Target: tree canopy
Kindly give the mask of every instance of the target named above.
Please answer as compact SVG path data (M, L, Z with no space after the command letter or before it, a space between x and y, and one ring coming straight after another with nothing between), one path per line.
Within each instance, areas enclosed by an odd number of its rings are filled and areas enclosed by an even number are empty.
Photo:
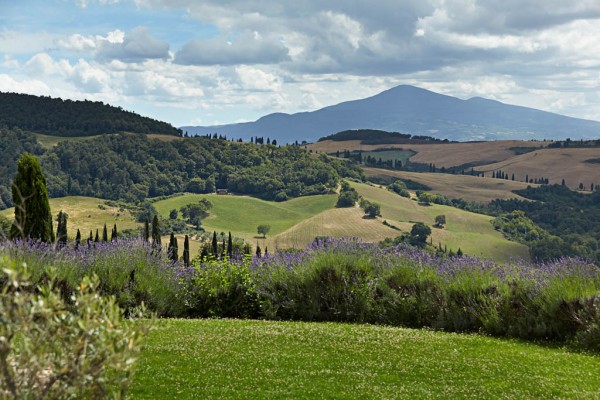
M24 94L0 92L0 119L6 126L54 136L66 136L71 137L86 136L127 131L139 133L157 133L169 135L180 135L181 131L167 123L139 115L101 102L64 100L59 98L43 97Z

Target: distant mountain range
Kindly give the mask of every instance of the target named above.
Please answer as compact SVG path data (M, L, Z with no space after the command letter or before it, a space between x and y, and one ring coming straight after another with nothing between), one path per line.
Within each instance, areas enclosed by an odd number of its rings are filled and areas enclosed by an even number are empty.
M315 141L322 137L345 130L366 128L400 132L416 135L426 135L442 139L463 141L518 139L592 139L600 137L600 122L574 118L530 108L505 104L497 101L476 97L464 100L408 85L401 85L368 98L345 102L314 111L291 114L279 113L270 114L252 122L213 126L182 126L182 130L193 135L222 134L228 137L248 139L254 136L275 138L279 143L290 143L296 141Z

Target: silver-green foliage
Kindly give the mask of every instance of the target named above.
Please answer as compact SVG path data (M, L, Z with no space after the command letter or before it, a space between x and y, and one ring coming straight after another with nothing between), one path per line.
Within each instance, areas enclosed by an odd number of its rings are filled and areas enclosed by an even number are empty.
M0 398L38 399L89 398L95 399L124 398L132 379L133 366L139 351L139 342L146 330L143 324L125 320L113 297L101 297L97 292L98 281L97 277L83 279L76 293L67 302L62 298L53 271L49 272L48 283L38 286L32 284L25 264L21 265L5 256L0 259L2 290L0 294Z

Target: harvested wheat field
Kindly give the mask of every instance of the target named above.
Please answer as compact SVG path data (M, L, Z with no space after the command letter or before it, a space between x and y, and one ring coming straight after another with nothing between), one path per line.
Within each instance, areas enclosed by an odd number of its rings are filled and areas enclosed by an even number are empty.
M559 148L555 149L544 149L520 155L507 160L475 168L479 171L484 171L491 176L492 171L501 170L511 176L515 173L515 180L524 181L527 174L530 179L539 178L549 178L549 184L560 183L564 178L567 185L572 189L578 189L579 183L584 183L585 190L589 190L592 183L596 185L600 184L600 148ZM597 160L591 162L587 160Z
M477 177L469 175L459 175L436 173L421 173L371 168L364 168L365 174L369 177L392 177L400 179L407 179L424 184L430 187L434 193L439 193L451 198L461 198L466 200L482 202L488 202L494 199L506 199L515 198L524 199L511 191L526 188L528 185L522 182L498 179L493 179L489 177ZM538 186L533 184L529 186Z
M369 145L361 144L361 140L343 141L334 141L328 140L308 145L309 149L314 151L332 153L337 151L352 150L372 151L379 149L390 149L394 148L414 151L416 154L410 158L410 162L425 163L433 163L438 167L450 167L473 163L479 164L497 162L512 158L517 154L515 150L510 149L546 147L549 142L518 141L514 140L508 141L476 142L419 144L387 144Z

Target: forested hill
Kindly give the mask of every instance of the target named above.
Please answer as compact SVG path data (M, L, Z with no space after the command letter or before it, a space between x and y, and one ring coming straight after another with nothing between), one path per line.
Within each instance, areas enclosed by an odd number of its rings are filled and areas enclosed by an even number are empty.
M268 200L279 200L306 195L330 193L337 187L340 177L362 178L362 171L355 164L333 159L323 155L317 157L298 146L257 145L203 137L182 138L168 142L150 138L142 134L123 133L112 135L103 135L83 141L66 140L51 149L43 150L35 141L34 135L22 131L0 128L0 155L6 153L7 157L0 159L0 208L10 207L12 203L10 186L16 172L16 161L20 153L28 151L39 155L41 165L47 180L50 197L82 195L119 200L140 201L146 198L172 194L180 192L209 193L223 187L234 193L253 195Z
M440 139L429 136L407 134L396 132L390 132L381 130L369 129L358 129L354 130L346 130L318 139L319 142L328 140L335 141L339 141L360 140L362 144L403 144L408 143L412 144L423 143L430 143L437 142L448 143L449 139Z
M125 132L146 133L156 133L170 135L180 135L180 130L167 123L139 115L121 108L108 105L101 102L64 100L59 98L44 97L22 94L0 92L0 126L5 126L9 128L17 128L38 133L55 136L75 137L80 136L90 136L107 133Z

